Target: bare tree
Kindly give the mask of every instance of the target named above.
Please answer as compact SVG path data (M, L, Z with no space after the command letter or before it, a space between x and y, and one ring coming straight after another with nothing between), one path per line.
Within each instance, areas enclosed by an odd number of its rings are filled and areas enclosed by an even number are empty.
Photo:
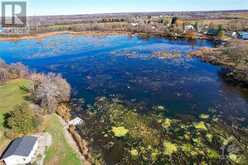
M49 75L40 74L36 74L32 76L34 83L33 95L34 99L42 108L46 108L49 114L55 111L60 103L67 102L69 101L71 93L71 89L70 86L65 79L63 79L61 75L57 75L52 73L47 74Z
M8 70L3 68L0 68L0 82L4 82L8 80L9 76Z
M11 64L9 67L9 72L10 72L18 78L23 78L29 75L29 71L27 67L24 65L20 63L14 63L16 64Z

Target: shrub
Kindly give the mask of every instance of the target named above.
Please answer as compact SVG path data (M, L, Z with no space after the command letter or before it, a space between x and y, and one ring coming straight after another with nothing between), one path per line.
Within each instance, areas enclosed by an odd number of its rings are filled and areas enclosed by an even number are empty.
M4 63L5 62L0 59L0 82L4 82L11 79L24 78L28 76L29 74L28 68L22 64L21 63L17 63L9 65Z
M30 107L27 103L25 103L23 104L18 106L12 111L7 114L5 118L6 127L8 127L11 131L12 132L16 134L25 134L31 132L35 129L37 128L41 121L41 118L34 114L33 110Z
M28 68L24 65L20 63L14 63L16 64L11 64L9 67L9 71L12 75L14 78L24 78L29 75L29 73Z
M8 70L4 69L5 68L0 68L0 82L4 82L8 80L9 79L9 75Z

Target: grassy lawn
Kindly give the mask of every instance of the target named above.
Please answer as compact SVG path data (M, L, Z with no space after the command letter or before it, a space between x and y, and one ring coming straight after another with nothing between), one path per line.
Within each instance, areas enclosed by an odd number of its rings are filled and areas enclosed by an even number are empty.
M72 147L67 143L65 138L64 136L63 127L60 122L56 115L50 115L46 117L44 122L45 126L45 131L49 132L52 136L53 140L53 144L50 147L47 152L45 163L46 164L53 164L66 165L70 164L77 165L81 165L80 160L77 155L74 151ZM28 87L31 83L31 81L27 80L20 79L16 80L12 80L2 85L0 85L0 153L5 147L8 143L9 139L5 138L3 125L4 114L14 109L16 107L15 106L19 105L24 102L25 102L25 96L29 95L28 94L22 87Z
M70 164L75 165L79 165L81 164L77 154L76 154L71 146L67 143L65 138L64 135L64 131L63 127L60 122L57 116L55 115L51 115L47 117L45 122L46 126L45 131L49 132L52 136L53 142L52 144L49 148L46 154L45 163L46 164L51 165L55 164L64 165L68 165Z
M21 88L24 87L28 87L31 83L31 81L22 79L18 79L16 80L12 80L2 85L0 85L0 142L1 140L0 147L0 151L7 140L3 135L3 124L4 114L14 109L14 107L24 102L25 101L25 97L27 94L27 92Z

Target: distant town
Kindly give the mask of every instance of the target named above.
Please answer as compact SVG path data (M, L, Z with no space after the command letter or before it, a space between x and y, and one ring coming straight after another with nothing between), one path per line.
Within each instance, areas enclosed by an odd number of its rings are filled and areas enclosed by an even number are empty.
M213 37L218 38L228 37L235 38L247 39L248 21L248 11L244 10L245 11L216 11L202 12L198 11L192 12L162 12L140 13L125 13L80 15L58 16L32 16L28 17L28 26L24 28L0 28L0 35L6 35L10 36L16 34L30 34L59 31L72 31L76 32L89 31L123 31L137 33L148 33L171 37L203 38Z

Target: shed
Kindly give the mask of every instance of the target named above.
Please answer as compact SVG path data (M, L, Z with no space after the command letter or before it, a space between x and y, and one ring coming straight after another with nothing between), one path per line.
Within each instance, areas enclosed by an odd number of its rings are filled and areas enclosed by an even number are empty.
M79 125L83 123L83 120L81 118L77 117L73 119L74 120L69 121L69 125L73 125L74 126Z

